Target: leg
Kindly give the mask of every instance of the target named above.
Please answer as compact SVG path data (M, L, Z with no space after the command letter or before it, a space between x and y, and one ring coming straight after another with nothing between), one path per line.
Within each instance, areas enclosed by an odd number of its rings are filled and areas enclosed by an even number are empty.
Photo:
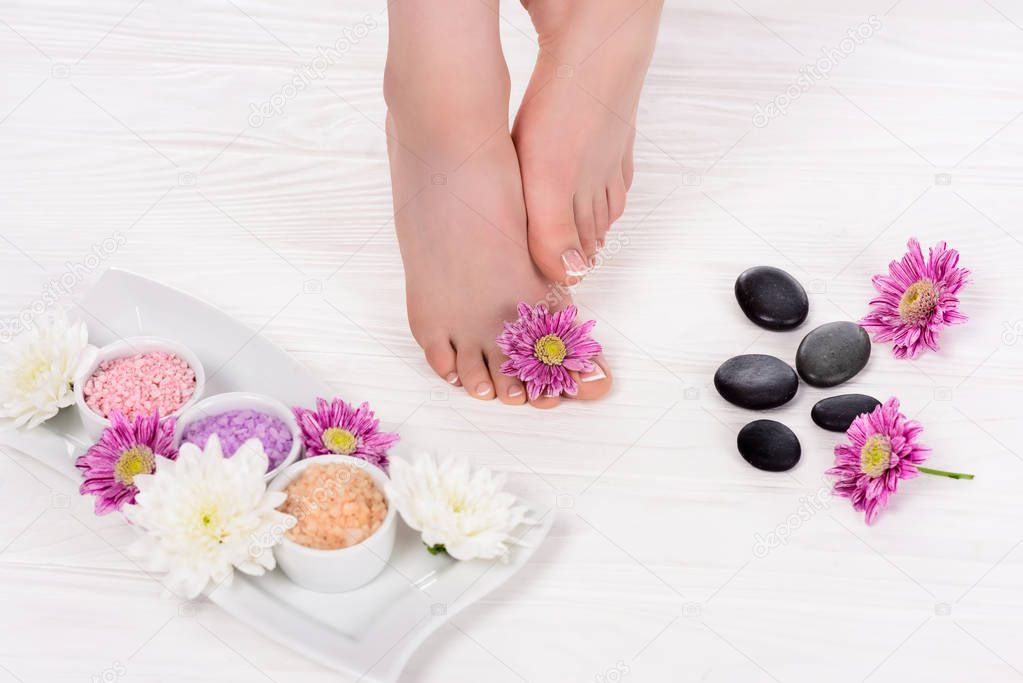
M405 269L407 306L411 330L432 368L449 383L460 385L474 398L517 404L526 402L525 390L517 380L501 375L499 368L504 358L495 341L505 319L514 319L517 301L534 303L544 300L552 287L531 262L526 241L526 220L518 162L508 128L509 77L500 47L497 14L480 0L447 0L443 3L395 0L389 8L390 42L384 88L388 109L387 131L396 227ZM582 384L581 397L595 398L607 392L611 379L601 360L606 377ZM533 403L542 408L557 405L558 397L542 397Z

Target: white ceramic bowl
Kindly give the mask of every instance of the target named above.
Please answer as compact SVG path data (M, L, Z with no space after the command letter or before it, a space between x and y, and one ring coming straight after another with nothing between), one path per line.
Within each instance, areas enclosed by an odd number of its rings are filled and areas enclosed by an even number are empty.
M288 426L293 439L291 449L283 461L266 474L267 482L299 458L302 450L302 441L300 429L291 410L278 400L262 394L243 392L229 392L209 396L183 411L176 423L174 438L175 448L180 446L184 430L187 425L203 418L218 415L231 410L253 410L262 412L278 418Z
M323 455L304 459L293 464L276 477L269 485L270 490L281 491L305 469L314 464L342 463L355 465L370 476L383 493L389 507L380 527L361 543L345 548L333 550L314 549L299 544L284 536L275 550L276 559L284 574L296 584L309 590L326 593L339 593L353 590L371 581L384 570L388 563L394 547L397 525L397 509L387 495L386 486L389 478L383 471L361 459L343 455Z
M150 336L140 336L127 338L101 347L93 361L74 381L74 396L80 419L90 438L98 440L105 429L110 426L110 420L92 410L86 403L84 397L84 386L103 362L140 353L162 351L174 354L189 364L195 374L196 382L195 389L189 400L170 415L179 416L192 405L199 401L205 389L205 371L198 357L187 346L166 338Z

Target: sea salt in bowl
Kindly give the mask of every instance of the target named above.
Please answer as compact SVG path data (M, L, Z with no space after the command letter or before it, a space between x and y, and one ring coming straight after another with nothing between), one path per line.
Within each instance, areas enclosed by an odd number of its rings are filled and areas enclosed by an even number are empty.
M229 392L212 395L191 406L181 414L175 427L174 443L177 448L183 443L190 427L197 426L201 421L235 411L251 411L275 418L284 424L291 436L291 447L275 465L272 461L266 476L267 481L299 458L302 450L301 432L292 412L289 408L279 401L266 395L246 392ZM218 433L225 455L230 456L234 451L227 451L231 441L225 434ZM204 442L195 444L201 448L206 444ZM242 444L237 442L236 447Z
M105 429L110 426L110 420L90 406L85 395L86 385L104 363L142 354L163 353L176 357L187 364L194 375L194 385L191 395L175 409L166 414L161 411L161 418L169 416L179 416L192 405L199 401L205 389L205 374L203 366L198 357L187 346L166 338L150 336L140 336L127 338L107 345L99 349L95 359L74 379L74 396L78 414L84 427L90 438L98 440Z
M361 542L339 549L319 549L299 544L284 534L275 549L276 559L284 574L297 585L312 591L327 593L339 593L356 589L373 580L386 567L394 548L397 525L397 509L386 493L387 475L377 467L361 459L343 455L321 455L307 458L292 464L271 481L269 490L283 491L310 466L333 464L347 464L367 474L382 494L387 506L387 511L379 527Z

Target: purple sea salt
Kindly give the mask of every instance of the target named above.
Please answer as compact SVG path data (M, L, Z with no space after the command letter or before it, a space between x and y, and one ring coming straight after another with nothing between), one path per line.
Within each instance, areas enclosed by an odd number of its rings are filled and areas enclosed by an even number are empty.
M269 460L268 471L274 469L286 458L292 447L293 439L291 431L287 424L278 418L256 410L233 410L203 418L190 423L183 429L182 442L192 443L200 448L204 448L209 437L215 433L219 437L224 455L228 457L232 456L241 445L251 438L258 438L262 443Z

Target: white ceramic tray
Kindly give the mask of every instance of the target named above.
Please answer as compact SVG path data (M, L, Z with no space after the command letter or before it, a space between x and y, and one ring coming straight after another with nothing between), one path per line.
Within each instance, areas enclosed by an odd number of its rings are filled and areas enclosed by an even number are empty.
M507 562L456 562L445 556L430 556L412 530L400 523L396 546L388 568L370 584L350 593L329 595L307 591L290 582L279 570L259 578L237 573L232 585L211 591L209 599L240 620L310 658L369 683L391 683L397 680L408 658L431 633L459 611L491 592L519 570L546 536L553 522L553 511L522 535L523 546L514 547ZM72 314L88 323L91 343L102 345L128 336L153 335L175 339L189 346L204 364L207 375L206 395L239 390L267 393L288 405L312 405L315 397L335 394L287 354L221 311L186 294L124 271L111 270L80 300ZM90 444L72 407L32 432L0 433L0 441L40 460L77 481L80 477L71 462ZM542 513L545 508L534 505L532 510Z

